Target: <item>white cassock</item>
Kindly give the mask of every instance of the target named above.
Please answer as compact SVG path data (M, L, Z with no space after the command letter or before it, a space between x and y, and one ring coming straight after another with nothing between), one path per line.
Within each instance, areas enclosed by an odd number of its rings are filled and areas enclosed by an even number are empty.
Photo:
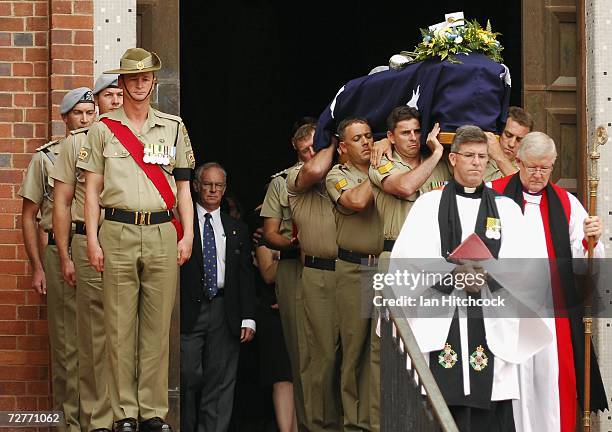
M556 335L555 320L550 313L544 320L551 330L553 339L544 349L520 365L519 372L521 399L513 401L513 410L517 432L536 432L543 431L556 432L561 431L559 392L559 368ZM540 208L541 195L534 195L523 193L525 201L524 218L526 226L531 230L530 235L533 239L534 252L537 257L548 258L548 253L546 243L545 231ZM584 237L583 223L588 214L576 197L569 193L570 209L569 234L571 251L574 258L587 258L587 252L582 243ZM604 247L599 241L594 250L594 257L599 258L604 258ZM584 273L584 269L575 269L575 273Z
M540 318L488 317L485 312L484 323L487 345L495 357L491 401L519 399L519 383L518 366L551 342L552 336L548 327ZM406 219L391 254L389 273L406 269L406 260L398 262L397 258L436 258L436 267L440 267L442 261L438 215L442 190L435 190L423 195L416 201ZM527 258L531 256L529 239L525 232L522 213L518 205L508 198L500 196L495 200L501 224L501 245L498 258ZM430 352L439 352L444 348L455 309L449 308L448 314L441 318L419 318L412 308L407 319L422 352L428 362ZM456 195L462 230L462 241L474 231L481 200ZM459 322L462 358L456 366L462 367L465 396L471 393L469 375L469 353L475 349L468 346L466 310L459 307ZM506 289L516 295L514 288L520 289L526 286L518 281L516 273L505 275L499 273L505 264L493 259L482 263L484 268ZM491 291L486 286L481 292L482 298L491 297ZM454 295L465 295L463 291L453 290ZM395 289L395 296L406 294ZM449 272L456 266L447 263Z

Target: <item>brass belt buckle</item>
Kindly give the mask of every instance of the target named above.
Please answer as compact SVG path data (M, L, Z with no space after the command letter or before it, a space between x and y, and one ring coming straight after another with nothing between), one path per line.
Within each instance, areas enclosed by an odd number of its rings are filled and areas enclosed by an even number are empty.
M135 220L134 224L142 226L143 225L150 225L151 213L150 211L143 211L141 212L135 212Z

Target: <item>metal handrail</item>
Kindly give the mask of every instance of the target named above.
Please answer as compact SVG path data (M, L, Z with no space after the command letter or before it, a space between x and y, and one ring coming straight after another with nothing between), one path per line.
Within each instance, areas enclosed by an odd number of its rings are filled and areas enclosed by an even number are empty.
M402 388L409 388L422 394L424 389L423 399L425 403L424 409L429 416L434 415L431 419L442 432L459 432L451 413L422 353L411 329L404 317L394 316L389 308L382 308L381 321L387 321L391 327L391 335L386 335L382 331L381 338L391 336L396 348L396 355L402 356L403 364L407 364L406 355L410 360L410 368L406 367L408 383L413 384ZM382 411L382 416L392 416L396 413ZM388 298L394 297L392 291L388 294L383 292L383 297ZM403 397L400 395L386 395L390 397Z

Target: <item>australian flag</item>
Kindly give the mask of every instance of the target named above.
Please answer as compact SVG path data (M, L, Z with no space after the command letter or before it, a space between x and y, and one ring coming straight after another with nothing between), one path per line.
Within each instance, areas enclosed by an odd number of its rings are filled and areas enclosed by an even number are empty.
M408 105L418 109L421 115L422 143L425 144L427 135L434 124L439 121L442 132L453 132L462 125L471 124L479 126L485 131L498 132L503 130L507 116L510 94L510 73L505 65L490 60L485 54L456 55L461 64L433 59L410 64L401 70L388 70L357 78L344 85L319 117L314 142L314 146L317 151L328 146L339 122L346 117L358 116L368 119L377 140L386 135L386 119L393 108L402 105Z

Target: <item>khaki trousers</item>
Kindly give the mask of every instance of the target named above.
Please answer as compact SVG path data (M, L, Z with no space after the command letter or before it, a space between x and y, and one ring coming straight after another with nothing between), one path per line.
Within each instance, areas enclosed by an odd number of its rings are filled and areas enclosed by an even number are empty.
M380 311L375 308L373 312L371 335L371 360L370 364L371 368L370 375L370 424L372 432L380 432L380 402L381 392L380 369L380 338L376 333L377 324L380 317ZM383 274L388 272L390 261L390 252L384 251L379 255L378 268L378 272Z
M168 382L169 332L177 282L177 237L175 229L171 222L147 226L139 226L104 220L99 235L104 255L103 287L104 291L104 310L109 368L109 392L115 421L129 417L145 420L155 417L165 418L168 411Z
M308 355L304 363L300 364L304 399L307 431L314 432L342 431L342 426L338 366L340 350L339 327L336 303L336 272L304 267L300 279L304 318L303 325Z
M300 430L305 430L305 418L304 401L300 370L301 365L306 361L307 353L306 341L303 332L303 306L298 280L302 265L298 259L284 259L279 261L276 276L276 283L275 287L284 338L291 364L294 398L297 421Z
M339 259L336 264L337 286L337 295L336 300L338 314L342 352L340 388L344 415L344 431L371 431L370 416L372 408L370 395L372 378L371 373L371 361L372 301L373 297L372 280L374 269L347 262Z
M58 427L59 431L67 430L71 432L80 431L79 418L78 358L76 336L76 296L75 289L64 282L62 277L58 251L56 245L47 245L44 250L43 263L47 284L47 305L48 323L51 357L51 370L53 401L53 409L64 412L66 425Z
M380 400L381 392L380 369L380 337L376 334L376 330L379 314L376 310L372 320L370 338L370 393L369 397L370 405L370 430L373 432L380 432Z
M80 414L81 425L84 431L90 431L100 428L111 428L113 423L113 416L108 391L105 326L103 304L102 276L89 263L87 255L87 240L85 235L74 234L71 244L72 257L75 267L77 284L76 293L77 315L77 335L79 368Z

